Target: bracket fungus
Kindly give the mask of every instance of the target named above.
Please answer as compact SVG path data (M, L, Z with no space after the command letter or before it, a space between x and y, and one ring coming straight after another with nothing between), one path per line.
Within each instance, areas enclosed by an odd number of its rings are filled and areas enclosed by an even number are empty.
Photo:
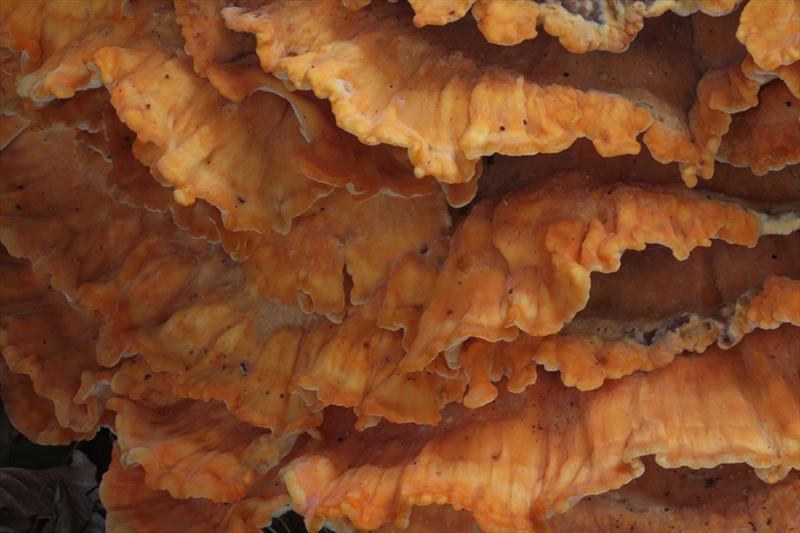
M790 531L800 523L800 0L764 0L9 0L0 3L0 398L10 423L35 444L62 445L110 434L99 492L108 532L256 532L291 508L309 529L423 533L438 531Z

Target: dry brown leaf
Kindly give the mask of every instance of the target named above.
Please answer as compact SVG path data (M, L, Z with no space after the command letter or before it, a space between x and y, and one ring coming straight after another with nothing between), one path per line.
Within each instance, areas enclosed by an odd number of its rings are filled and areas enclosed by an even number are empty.
M95 465L80 451L74 450L69 457L69 463L64 465L42 470L32 470L17 468L0 468L0 507L4 512L4 523L11 517L29 521L27 526L33 529L50 532L84 531L88 533L98 533L103 530L102 522L98 523L94 514L97 504L97 483L95 479Z

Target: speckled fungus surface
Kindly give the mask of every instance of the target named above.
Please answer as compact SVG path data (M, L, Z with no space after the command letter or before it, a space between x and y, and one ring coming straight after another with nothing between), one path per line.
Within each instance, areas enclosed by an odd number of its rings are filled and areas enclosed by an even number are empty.
M30 440L47 445L90 439L104 426L115 436L112 460L99 488L110 532L211 531L256 532L291 507L311 530L444 531L789 531L800 527L800 167L800 0L173 0L7 0L0 3L0 391L8 419Z

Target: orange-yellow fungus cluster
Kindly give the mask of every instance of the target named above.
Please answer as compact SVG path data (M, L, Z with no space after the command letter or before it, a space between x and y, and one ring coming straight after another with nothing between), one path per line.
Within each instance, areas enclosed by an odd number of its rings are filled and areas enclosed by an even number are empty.
M87 0L0 1L0 395L9 419L29 440L48 445L90 439L105 426L115 435L113 458L99 490L111 532L210 531L256 532L289 507L303 516L308 529L400 531L789 531L800 527L800 160L800 0Z

